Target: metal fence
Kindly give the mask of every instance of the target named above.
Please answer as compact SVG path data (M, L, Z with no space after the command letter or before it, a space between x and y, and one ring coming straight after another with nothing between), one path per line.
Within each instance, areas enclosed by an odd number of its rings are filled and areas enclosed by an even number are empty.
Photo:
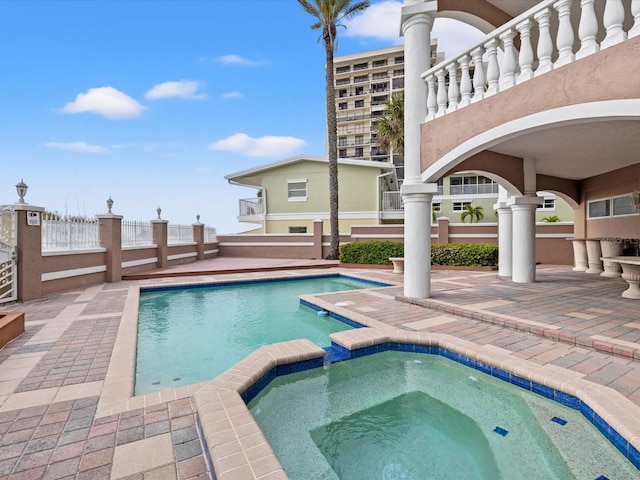
M168 237L167 241L168 245L172 245L188 243L194 243L193 226L189 225L184 225L168 224Z
M41 232L42 238L42 251L61 250L73 250L95 248L100 247L99 230L98 222L96 218L82 217L68 217L53 213L44 212L43 216Z
M147 221L132 221L122 220L122 246L125 247L144 246L153 244L153 232L151 223Z

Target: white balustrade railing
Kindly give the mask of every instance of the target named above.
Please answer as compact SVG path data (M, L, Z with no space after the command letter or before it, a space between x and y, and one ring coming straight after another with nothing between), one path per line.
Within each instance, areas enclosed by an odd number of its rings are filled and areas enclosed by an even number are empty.
M640 35L640 0L632 0L629 9L632 19L624 18L627 14L622 0L579 0L579 7L571 10L572 3L578 0L545 0L499 28L464 52L437 65L423 73L422 77L428 86L426 122L459 109L564 65L636 36ZM603 25L604 39L598 44L598 25ZM551 31L551 24L557 24L557 32L553 40ZM604 1L604 9L596 9L594 3ZM623 29L625 22L633 25L627 32ZM515 49L516 36L520 41L520 51ZM579 46L574 53L574 45L577 37ZM537 45L532 45L532 38L537 38ZM536 29L538 35L531 35ZM572 19L572 14L580 17Z
M43 216L41 231L43 251L60 250L74 250L95 248L100 247L99 232L99 227L97 219L93 218L77 217L62 217L57 214L49 214L44 211Z
M193 226L187 225L168 224L167 228L168 236L167 241L168 245L172 245L188 243L194 243Z
M248 199L239 199L239 216L244 216L259 215L263 213L262 204L262 198L252 198Z
M382 211L386 212L390 212L403 211L404 207L402 197L400 191L386 191L382 193Z
M122 247L127 247L144 246L153 244L153 232L151 223L147 221L131 221L123 220L121 226Z
M205 228L204 226L204 242L207 243L212 243L217 241L217 232L215 228L213 227L206 226Z

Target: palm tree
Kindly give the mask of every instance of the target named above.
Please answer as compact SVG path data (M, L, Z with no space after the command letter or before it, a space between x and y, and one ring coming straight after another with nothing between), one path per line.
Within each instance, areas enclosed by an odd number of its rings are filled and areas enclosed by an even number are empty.
M548 216L541 219L542 222L556 223L561 221L560 217L556 215L550 215L552 216Z
M461 219L464 224L467 217L470 219L470 223L474 223L474 220L479 221L484 217L483 208L482 206L473 207L472 204L467 204L464 206L464 210L461 215Z
M333 60L337 42L337 26L345 26L340 23L349 19L369 7L370 1L366 0L353 1L349 0L297 0L306 12L315 17L317 21L312 25L310 29L322 29L321 37L324 43L326 58L325 66L326 70L326 102L329 179L330 211L330 225L331 235L330 252L327 259L339 259L339 229L338 214L339 210L338 193L337 131L334 78L334 64Z
M378 144L392 150L394 154L404 155L404 90L392 95L391 99L387 101L385 110L381 117L377 119L374 123L376 131Z

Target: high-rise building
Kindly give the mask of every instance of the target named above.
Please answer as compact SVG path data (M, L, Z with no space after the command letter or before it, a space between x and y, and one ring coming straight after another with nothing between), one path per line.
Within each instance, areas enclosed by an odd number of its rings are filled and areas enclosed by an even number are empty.
M338 56L334 58L337 118L338 158L344 158L394 163L397 168L397 175L400 180L404 177L403 158L377 143L374 123L377 118L382 115L392 95L404 90L404 45L391 47L342 56ZM444 59L444 54L437 52L437 39L432 39L431 44L431 64L434 65Z

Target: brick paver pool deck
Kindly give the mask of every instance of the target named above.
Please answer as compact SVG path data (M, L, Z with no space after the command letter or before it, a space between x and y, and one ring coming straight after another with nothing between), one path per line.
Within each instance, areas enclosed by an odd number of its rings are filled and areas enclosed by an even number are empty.
M281 268L282 276L342 270L333 263L280 260L220 259L166 269L152 278L91 286L22 304L3 306L3 310L25 311L26 332L0 350L0 479L172 479L213 478L193 396L199 385L183 390L184 395L160 394L154 402L129 401L126 408L110 415L100 411L108 372L117 370L118 357L113 354L131 286L278 276L272 269ZM498 278L494 271L433 270L432 275L432 298L411 303L402 297L402 277L388 270L347 269L345 273L398 284L392 287L324 294L318 297L356 316L363 316L409 331L444 333L542 365L554 365L579 374L583 379L610 387L640 406L640 302L620 297L627 284L622 280L572 271L569 267L539 266L536 284L522 285Z

